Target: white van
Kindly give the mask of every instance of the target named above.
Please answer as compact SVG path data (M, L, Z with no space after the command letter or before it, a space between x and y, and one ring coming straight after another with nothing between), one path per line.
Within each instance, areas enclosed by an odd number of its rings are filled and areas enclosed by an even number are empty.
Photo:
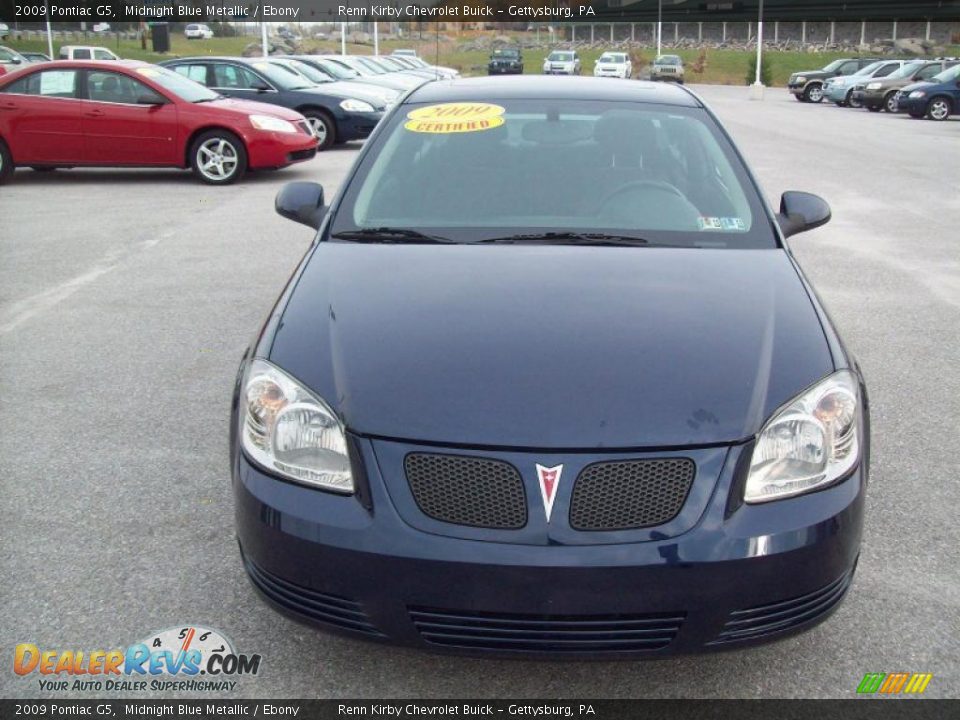
M59 59L64 60L121 60L118 56L106 48L95 46L72 46L68 45L60 47L59 54Z
M185 27L184 34L187 39L211 39L214 35L213 30L208 25L202 24L190 24Z

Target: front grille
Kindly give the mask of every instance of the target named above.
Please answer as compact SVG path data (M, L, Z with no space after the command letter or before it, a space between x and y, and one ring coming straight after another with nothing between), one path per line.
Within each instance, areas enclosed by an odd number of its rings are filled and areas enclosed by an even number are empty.
M309 159L315 156L317 151L315 147L304 150L295 151L288 154L288 158L291 162Z
M509 463L484 458L438 454L410 453L404 460L404 468L408 482L417 505L424 514L434 519L453 524L494 529L519 529L527 523L527 505L524 487L519 472Z
M792 599L739 611L732 612L722 631L715 640L708 644L722 644L748 640L774 635L814 620L832 610L842 599L851 582L853 571L851 570L832 583L814 592Z
M681 612L638 615L561 616L481 613L465 611L410 607L410 616L421 637L430 644L474 650L528 652L606 652L615 653L659 650L669 645L678 633L685 616Z
M288 582L266 571L244 556L243 560L249 576L254 584L266 597L289 611L321 623L372 636L383 637L383 633L376 629L359 603L342 597L318 592L314 590Z
M616 530L649 527L663 524L673 519L680 512L695 477L696 465L688 458L665 458L659 459L593 463L581 472L575 483L570 508L570 526L577 530Z

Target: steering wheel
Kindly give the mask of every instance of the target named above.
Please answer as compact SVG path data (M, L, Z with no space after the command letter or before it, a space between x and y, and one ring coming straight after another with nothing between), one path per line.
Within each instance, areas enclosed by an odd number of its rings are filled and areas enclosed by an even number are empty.
M667 182L650 180L635 180L627 183L610 192L600 201L597 216L627 223L648 229L665 230L698 230L699 211L678 188Z

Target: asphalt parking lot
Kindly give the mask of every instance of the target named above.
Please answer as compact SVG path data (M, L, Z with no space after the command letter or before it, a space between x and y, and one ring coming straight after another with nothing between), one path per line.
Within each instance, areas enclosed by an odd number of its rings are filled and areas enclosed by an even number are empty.
M311 231L274 215L272 198L288 180L315 180L333 194L360 147L354 143L282 172L253 174L236 187L201 186L186 172L72 170L48 174L20 171L0 192L0 540L0 658L0 696L55 697L9 670L15 644L29 641L50 649L109 649L127 645L163 628L192 622L221 629L241 651L263 655L262 673L239 683L237 694L253 697L852 697L864 672L933 672L926 696L960 697L960 577L955 444L960 423L960 234L960 119L940 123L797 102L782 89L769 91L764 102L749 102L745 87L696 87L713 106L745 154L770 199L791 188L819 193L833 206L834 220L824 228L792 238L791 245L863 368L871 391L873 430L872 472L862 556L851 592L835 616L809 633L755 649L659 661L606 663L501 661L440 657L338 637L295 624L263 605L245 577L233 536L233 512L227 463L227 428L230 391L239 358L311 239Z

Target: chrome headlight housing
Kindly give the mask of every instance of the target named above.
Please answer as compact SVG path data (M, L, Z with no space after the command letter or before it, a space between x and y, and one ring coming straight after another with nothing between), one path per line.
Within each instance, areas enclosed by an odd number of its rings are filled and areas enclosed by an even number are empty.
M374 106L364 101L353 98L349 98L340 102L340 107L344 110L350 112L374 112L375 110Z
M334 412L319 398L277 367L262 359L254 359L246 373L239 402L241 444L250 459L270 472L298 483L335 492L350 494L355 492L344 427Z
M795 79L797 83L805 83L807 79L806 78L805 76L799 76Z
M827 377L806 390L774 414L766 423L757 437L745 486L744 499L746 503L760 503L794 496L827 486L848 474L859 462L862 407L857 376L849 370L841 370Z
M296 127L288 121L278 117L254 114L248 117L253 127L259 130L292 134L298 132Z

